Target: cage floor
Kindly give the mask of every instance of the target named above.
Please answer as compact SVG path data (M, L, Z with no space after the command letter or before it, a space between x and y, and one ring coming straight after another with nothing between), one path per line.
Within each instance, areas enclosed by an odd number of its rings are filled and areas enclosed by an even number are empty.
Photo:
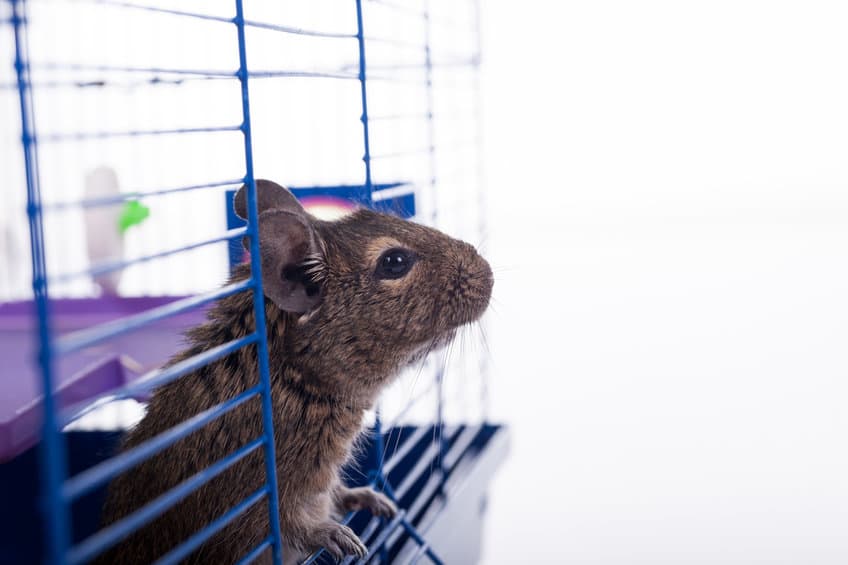
M447 427L441 436L434 426L410 426L393 428L382 436L387 455L383 467L388 481L409 521L424 537L440 558L447 563L475 563L479 557L486 489L490 477L506 455L508 448L508 432L503 426L484 424ZM43 542L38 490L38 452L32 448L10 462L0 465L0 500L4 501L0 519L0 564L34 563L42 561ZM390 562L409 562L418 556L420 548L396 522L380 522L363 511L352 516L350 524L368 546ZM117 432L69 432L64 434L67 441L70 476L110 456L122 435ZM82 540L97 530L105 488L79 501L72 510L74 543ZM380 459L375 438L371 437L359 458L345 474L352 486L367 484L367 470L378 467ZM325 552L313 557L312 563L334 563ZM439 464L439 437L443 438L443 465Z

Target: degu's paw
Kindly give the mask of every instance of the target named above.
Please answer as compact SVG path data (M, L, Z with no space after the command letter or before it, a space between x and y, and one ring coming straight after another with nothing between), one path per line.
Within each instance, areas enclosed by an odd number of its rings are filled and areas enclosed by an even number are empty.
M313 541L315 548L323 547L333 555L336 559L340 559L348 555L353 555L360 559L367 554L367 548L361 541L354 531L345 525L334 522L328 522L323 524L315 533Z
M345 510L350 511L355 511L366 509L376 516L394 517L397 512L397 508L392 500L382 493L375 491L369 487L360 487L347 490L342 497L342 504Z

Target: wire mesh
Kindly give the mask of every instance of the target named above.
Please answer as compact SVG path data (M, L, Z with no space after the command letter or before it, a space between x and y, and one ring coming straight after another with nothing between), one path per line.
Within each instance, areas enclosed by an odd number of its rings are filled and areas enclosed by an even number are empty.
M272 534L242 559L247 563L269 549L280 563L279 533L276 477L269 379L256 224L254 173L306 185L361 184L371 204L409 193L415 196L416 218L479 244L485 230L481 163L479 48L476 2L420 1L410 5L374 0L358 0L317 8L304 1L285 8L275 3L246 7L240 1L135 3L110 0L33 2L6 0L1 22L13 37L14 76L0 81L0 98L18 101L23 179L9 168L10 185L27 186L25 207L32 274L29 292L23 278L2 280L2 298L31 298L37 310L40 377L43 390L42 472L49 563L83 563L110 547L255 450L264 450L266 481L263 487L162 558L161 563L179 562L250 506L266 501ZM373 422L379 458L368 472L369 483L401 501L423 482L422 494L391 521L369 520L361 534L371 557L385 562L403 539L412 539L435 564L441 561L416 528L423 512L479 428L456 426L471 420L466 401L447 402L468 395L469 383L446 380L445 375L486 355L478 351L448 359L446 355L429 359L390 390ZM97 413L105 402L135 398L247 345L258 348L260 384L130 450L68 477L63 429ZM254 293L255 330L250 335L165 368L146 368L137 379L69 406L61 404L57 366L65 357L246 289ZM262 399L263 435L127 517L80 540L74 539L69 509L74 500L257 395ZM175 295L173 303L70 332L56 326L50 301L109 293ZM91 227L112 222L122 206L140 202L150 211L145 223L122 234L116 248L92 254ZM218 288L226 275L225 243L249 237L253 275L248 281ZM248 227L223 230L223 193L245 183L249 188ZM418 445L430 441L402 478L394 478L401 463ZM117 179L107 191L90 188L105 168ZM470 371L482 391L485 375L480 361ZM3 224L4 238L15 232L18 217ZM324 562L327 554L319 551L306 562ZM202 38L202 45L185 45L184 37ZM408 423L421 423L412 433L402 432ZM21 258L3 257L9 265Z

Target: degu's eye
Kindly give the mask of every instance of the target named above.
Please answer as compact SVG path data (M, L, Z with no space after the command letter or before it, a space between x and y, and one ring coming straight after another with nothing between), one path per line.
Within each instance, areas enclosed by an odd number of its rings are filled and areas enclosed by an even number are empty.
M416 256L410 251L396 248L385 251L380 257L377 264L375 275L378 279L397 279L402 277L407 274L416 260Z

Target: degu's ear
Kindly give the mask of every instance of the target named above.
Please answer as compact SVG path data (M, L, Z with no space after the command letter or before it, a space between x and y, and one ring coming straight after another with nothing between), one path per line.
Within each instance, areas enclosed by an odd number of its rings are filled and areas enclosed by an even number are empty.
M305 215L305 210L292 193L286 188L268 180L256 179L257 206L259 215L268 210L282 210L296 214ZM241 218L246 220L248 216L247 207L247 185L243 185L235 195L233 204L235 213Z
M295 313L305 313L317 306L321 299L321 284L323 280L323 262L317 237L308 219L298 214L278 209L263 211L259 216L259 232L262 278L264 293L270 299L282 310Z

